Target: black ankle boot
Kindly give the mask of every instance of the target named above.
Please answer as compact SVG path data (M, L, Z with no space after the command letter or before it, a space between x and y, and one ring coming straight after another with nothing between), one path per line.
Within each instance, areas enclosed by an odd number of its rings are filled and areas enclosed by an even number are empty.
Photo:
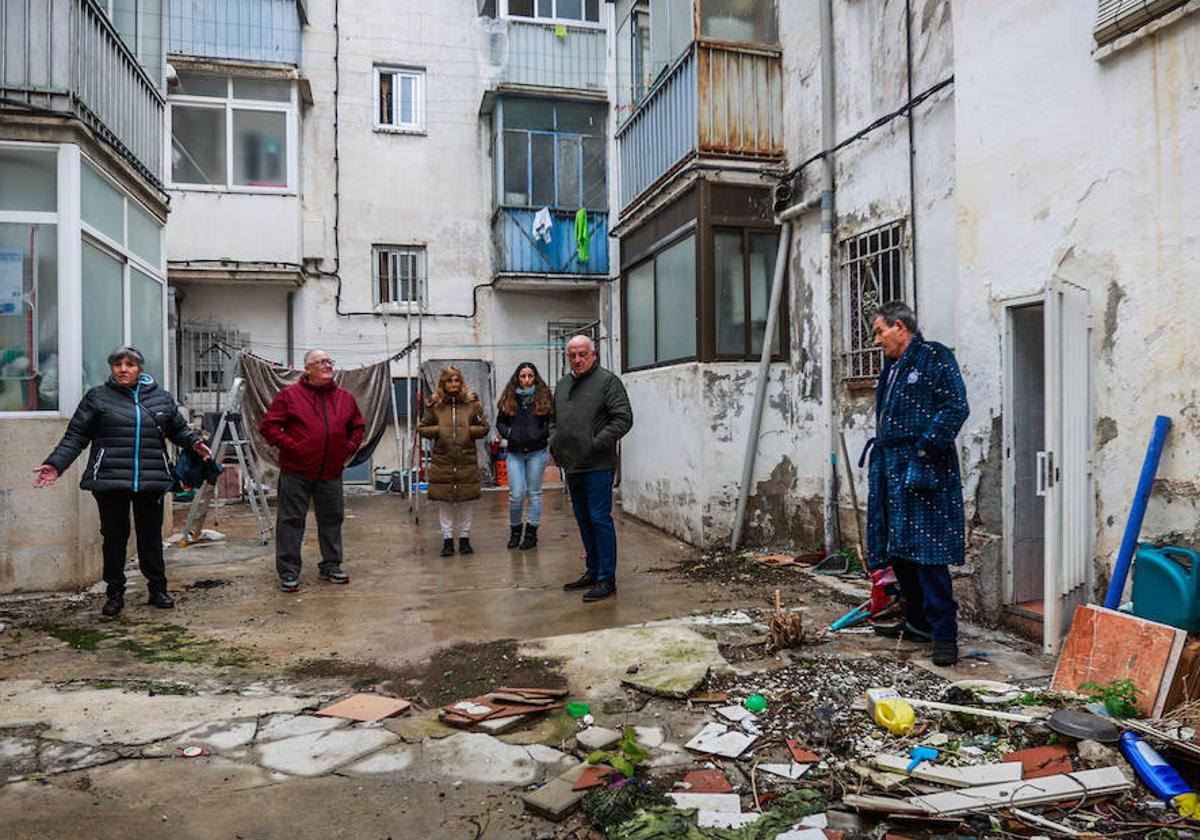
M515 549L521 544L523 525L513 525L511 528L510 538L507 544L507 549Z
M165 587L161 588L150 588L148 604L161 609L170 609L174 607L175 603L168 593Z
M119 593L113 593L108 595L105 603L102 608L102 615L106 617L113 617L119 614L123 610L124 604L123 594Z
M444 538L440 556L447 557L454 555L454 543L452 538Z
M524 539L520 546L520 550L527 550L536 547L537 543L537 536L538 526L534 525L525 525Z
M460 555L464 555L473 554L473 549L468 537L460 537L458 544L458 551Z

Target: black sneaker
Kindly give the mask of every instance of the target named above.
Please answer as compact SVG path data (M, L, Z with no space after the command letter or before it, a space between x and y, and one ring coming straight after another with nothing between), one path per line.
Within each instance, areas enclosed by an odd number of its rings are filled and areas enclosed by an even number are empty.
M597 581L582 597L583 602L592 602L601 600L607 598L616 594L616 587L614 582L609 579L604 581Z
M583 589L588 589L596 584L596 578L588 573L584 573L579 579L567 583L562 586L564 591L569 591Z
M160 589L152 588L149 592L148 604L161 609L169 609L174 608L175 604L165 588Z
M102 615L106 617L113 617L119 614L123 610L124 604L123 594L117 593L108 595L106 601L102 608Z
M348 584L350 580L349 576L338 567L333 567L326 569L319 569L318 575L319 579L336 584Z
M956 664L958 660L958 647L955 640L934 640L933 645L932 662L935 666L946 667Z
M521 544L523 525L514 525L510 527L510 537L507 544L507 549L516 549Z
M875 624L873 627L875 635L885 638L927 642L933 639L931 631L919 628L906 621L902 621L894 624L886 625Z
M454 554L454 540L446 537L443 541L443 545L439 555L442 557L448 557Z
M474 553L470 541L468 537L460 537L458 544L458 553L461 555L468 555Z
M294 576L286 575L281 577L280 584L282 591L292 593L298 592L300 585L298 579Z

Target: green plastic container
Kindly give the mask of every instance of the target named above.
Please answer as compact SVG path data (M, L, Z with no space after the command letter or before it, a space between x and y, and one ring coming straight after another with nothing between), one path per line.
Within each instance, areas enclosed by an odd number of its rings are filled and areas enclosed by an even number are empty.
M567 703L565 708L569 716L578 719L590 713L590 709L587 704L580 702L573 701Z
M1138 548L1133 575L1133 613L1140 617L1177 627L1192 632L1200 632L1200 555L1196 551L1175 547L1157 547L1147 543Z

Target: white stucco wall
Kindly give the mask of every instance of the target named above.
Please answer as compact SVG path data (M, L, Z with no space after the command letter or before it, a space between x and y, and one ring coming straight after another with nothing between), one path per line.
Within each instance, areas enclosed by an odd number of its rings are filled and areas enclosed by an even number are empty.
M172 190L171 194L171 214L166 228L167 260L173 261L224 259L238 261L287 263L297 267L301 260L301 231L300 200L298 195L284 195Z
M1095 485L1095 550L1102 584L1120 541L1155 414L1174 420L1141 536L1195 546L1200 540L1200 486L1195 478L1200 448L1200 394L1188 316L1200 285L1200 242L1193 222L1200 217L1200 199L1192 187L1200 176L1195 148L1200 132L1200 16L1190 16L1099 61L1093 55L1094 5L1017 0L1008 3L966 2L955 7L957 194L961 285L958 305L960 356L973 402L967 432L980 440L1001 409L999 343L1003 299L1042 291L1052 277L1089 289L1094 333L1091 360Z

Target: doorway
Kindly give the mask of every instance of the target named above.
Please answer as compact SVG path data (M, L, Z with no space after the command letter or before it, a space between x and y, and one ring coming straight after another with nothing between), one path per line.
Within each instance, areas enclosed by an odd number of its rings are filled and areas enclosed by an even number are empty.
M1071 622L1075 606L1090 601L1094 574L1092 553L1093 509L1090 390L1091 328L1088 290L1054 279L1043 294L1007 301L1004 306L1003 475L1006 609L1021 623L1032 622L1040 626L1044 652L1054 653Z

